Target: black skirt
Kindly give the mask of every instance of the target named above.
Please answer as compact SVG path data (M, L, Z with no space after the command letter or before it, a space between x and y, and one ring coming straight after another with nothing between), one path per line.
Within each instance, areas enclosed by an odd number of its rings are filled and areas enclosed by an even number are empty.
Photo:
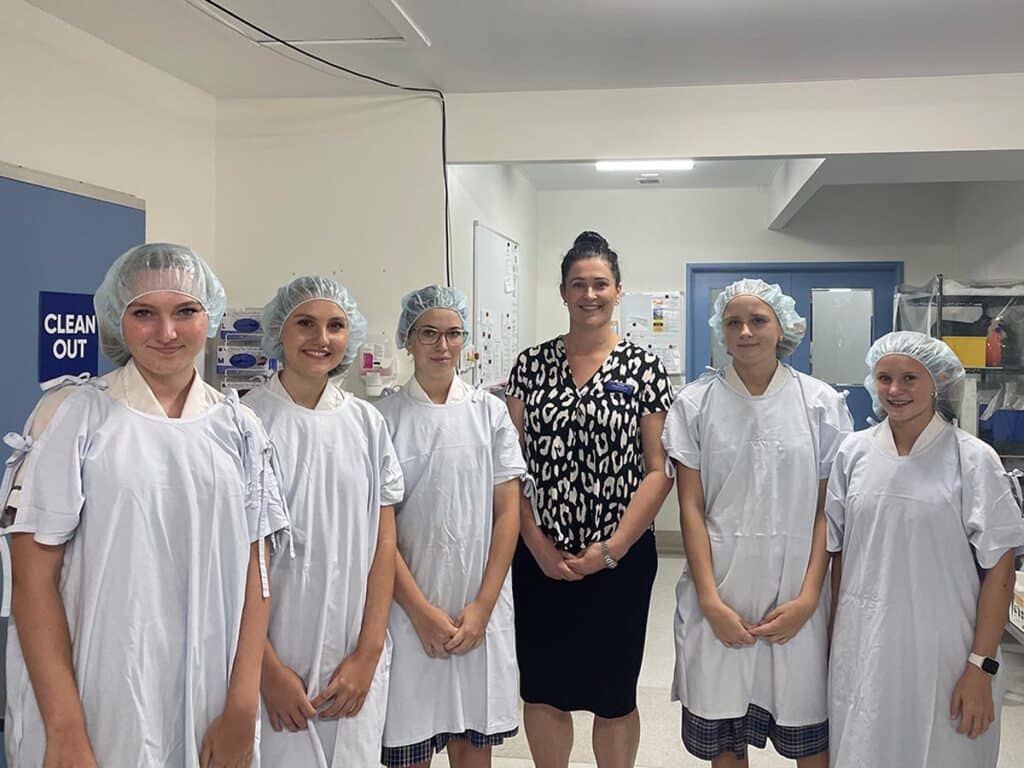
M654 532L646 531L614 569L606 569L574 583L547 578L523 542L519 542L512 565L517 655L520 668L521 696L525 702L545 704L564 711L585 710L604 718L617 718L631 713L636 707L636 689L643 656L650 599L657 568Z

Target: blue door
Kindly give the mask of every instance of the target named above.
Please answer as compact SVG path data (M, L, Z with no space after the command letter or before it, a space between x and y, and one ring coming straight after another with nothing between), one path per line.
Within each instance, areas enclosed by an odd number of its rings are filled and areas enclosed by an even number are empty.
M840 263L692 264L687 266L687 326L686 367L688 380L695 378L708 366L719 366L727 362L727 356L711 337L707 321L711 313L714 298L723 287L740 278L757 278L780 285L783 291L795 299L797 311L808 321L808 331L804 341L787 361L796 369L815 376L849 393L848 402L857 429L864 428L871 413L870 398L862 385L865 374L864 357L871 342L892 330L892 308L895 289L903 280L903 262L844 262Z

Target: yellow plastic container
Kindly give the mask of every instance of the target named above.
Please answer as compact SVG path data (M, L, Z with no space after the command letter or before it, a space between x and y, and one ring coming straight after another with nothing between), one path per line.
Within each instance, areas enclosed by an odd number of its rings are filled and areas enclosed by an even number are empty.
M944 336L943 341L947 343L958 357L963 365L968 368L977 368L985 366L986 356L986 337Z

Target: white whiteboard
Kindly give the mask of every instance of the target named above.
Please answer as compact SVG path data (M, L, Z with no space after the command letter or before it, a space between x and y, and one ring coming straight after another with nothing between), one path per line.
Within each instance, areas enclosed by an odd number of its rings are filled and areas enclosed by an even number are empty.
M622 335L630 341L656 354L662 361L668 375L683 375L683 313L683 296L681 291L664 291L660 292L624 292L621 299L620 312L620 326Z
M474 314L472 330L474 349L478 357L474 372L474 383L486 387L496 387L504 384L519 352L519 243L474 220L473 272L474 276L473 300Z

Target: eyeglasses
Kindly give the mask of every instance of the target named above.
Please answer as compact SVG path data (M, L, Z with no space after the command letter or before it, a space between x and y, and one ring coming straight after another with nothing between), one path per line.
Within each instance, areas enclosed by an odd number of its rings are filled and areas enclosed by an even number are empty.
M410 333L415 334L421 344L429 346L436 345L443 336L449 346L457 346L463 344L468 335L466 331L462 329L450 329L446 331L442 331L436 328L430 326L414 327Z

